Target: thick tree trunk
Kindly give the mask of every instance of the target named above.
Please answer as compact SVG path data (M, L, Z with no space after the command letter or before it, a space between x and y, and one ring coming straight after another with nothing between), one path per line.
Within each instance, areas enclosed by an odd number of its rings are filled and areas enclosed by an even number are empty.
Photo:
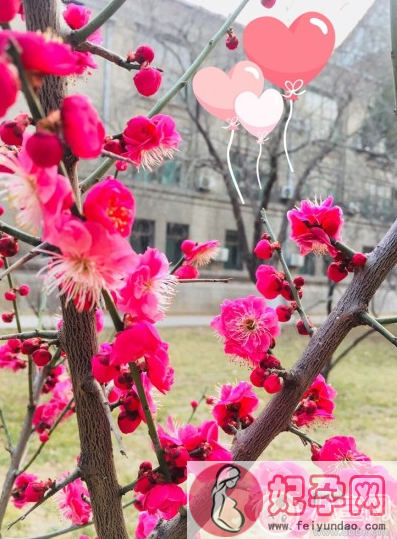
M86 481L90 496L90 500L98 539L128 539L121 503L120 488L116 477L110 427L98 390L91 373L91 358L97 351L97 341L94 312L77 313L72 301L67 305L62 301L63 318L64 322L61 334L61 344L68 357L75 402L81 449L79 465L82 472L82 478ZM50 30L59 34L60 4L58 0L24 0L26 22L29 30ZM47 77L39 96L46 113L59 107L65 95L66 84L59 77ZM65 164L75 193L76 205L80 207L80 197L77 183L76 160L70 152L66 152Z

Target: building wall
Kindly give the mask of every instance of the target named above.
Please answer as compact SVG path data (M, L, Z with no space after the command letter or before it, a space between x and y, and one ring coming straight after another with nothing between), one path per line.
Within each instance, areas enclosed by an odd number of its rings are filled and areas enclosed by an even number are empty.
M279 230L286 206L279 201L283 189L298 179L321 145L335 139L335 148L320 164L311 170L302 189L302 197L325 197L331 193L345 211L344 240L358 251L374 247L384 234L396 211L395 166L383 158L375 157L358 145L360 127L366 114L369 98L374 92L380 67L389 61L388 41L385 37L383 49L377 28L387 25L387 0L377 0L371 11L352 35L335 54L329 65L295 104L295 111L288 133L288 141L295 168L295 175L290 174L280 145L278 178L272 193L269 214L274 230ZM164 69L163 84L157 95L151 98L139 98L131 81L134 74L98 58L99 69L83 79L69 82L70 93L81 91L90 95L106 125L108 134L120 133L129 118L139 114L147 114L156 101L174 84L222 23L222 18L204 10L177 0L145 0L138 10L135 2L127 2L103 30L104 46L124 56L140 44L152 45L156 53L154 64ZM184 139L173 165L166 165L154 174L131 169L118 177L132 187L137 203L137 220L155 221L154 232L149 243L165 252L169 251L170 237L167 245L167 226L173 224L188 226L188 237L199 242L217 238L225 248L226 232L237 230L224 180L214 168L205 144L186 111L186 104L178 96L163 111L173 116ZM230 277L234 280L226 284L217 283L182 285L171 312L215 312L224 297L239 297L256 291L245 269L230 269L230 263L219 260L201 272L203 277ZM254 167L258 148L254 138L241 131L236 136L235 149L239 150L242 175L240 179L244 191L253 203L242 209L245 226L251 239L258 195ZM304 267L294 267L294 272L307 274L306 298L315 311L323 312L328 289L323 260L319 258L307 259ZM222 159L226 162L227 133L221 128L223 124L202 111L201 119ZM225 70L244 57L242 47L231 53L221 43L204 65L215 65ZM342 129L332 132L338 109L349 91L353 96L343 115ZM385 287L386 301L382 308L388 313L396 309L392 282ZM262 179L266 182L269 171L269 156L265 145L261 166ZM82 161L78 166L81 179L94 169L94 164ZM90 0L85 3L96 12L106 4L108 0ZM288 241L284 247L287 258L297 254L296 247ZM377 62L364 61L376 45ZM186 89L190 106L196 107L190 85ZM142 238L133 231L131 241L137 243ZM39 287L35 279L22 274L20 278L29 279ZM242 29L236 25L236 31L241 37ZM293 153L302 144L303 150ZM342 284L337 289L342 291L346 285Z

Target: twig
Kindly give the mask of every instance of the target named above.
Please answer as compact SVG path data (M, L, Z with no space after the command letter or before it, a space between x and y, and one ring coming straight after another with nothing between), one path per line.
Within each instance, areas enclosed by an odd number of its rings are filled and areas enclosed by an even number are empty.
M194 416L196 412L196 411L201 403L206 397L206 393L207 387L205 387L199 400L196 407L192 409L192 411L187 421L187 423L190 423Z
M95 521L91 520L86 523L79 525L73 525L67 528L42 535L23 538L19 539L51 539L55 537L69 533L73 531L80 530L87 527L93 526ZM134 504L134 500L133 500L123 504L122 508L124 509ZM14 539L12 538L3 537L3 539Z
M395 346L397 346L397 337L390 332L380 323L366 312L359 313L359 317L368 325L378 332L390 342Z
M15 262L4 271L0 273L0 281L6 276L12 272L18 269L31 260L39 255L54 251L54 252L58 251L58 248L49 244L45 242L43 243L39 243L37 246Z
M41 244L41 238L26 233L14 227L13 227L2 221L0 221L0 230L28 244L33 246L37 246Z
M356 251L339 241L333 240L335 239L330 238L331 244L344 254L350 258L352 258L356 253Z
M102 293L105 303L107 309L109 313L112 320L114 326L117 332L122 331L124 330L124 326L123 322L120 317L112 299L110 295L107 291L103 290Z
M7 277L14 271L18 269L24 265L26 263L41 254L33 250L31 250L31 251L19 259L10 266L6 265L6 270L0 273L0 282L4 277L8 276Z
M110 410L112 411L117 408L121 406L123 404L121 400L119 400L113 403L109 403Z
M325 370L328 375L332 369L353 349L363 340L367 338L369 336L374 333L375 329L371 329L353 341L354 342L350 345L329 364L330 365L323 370Z
M116 13L125 2L127 0L111 0L108 5L103 8L93 19L80 29L73 31L70 35L68 40L74 47L85 41L97 30L106 23L106 21L110 19L114 13Z
M174 85L156 104L150 111L147 116L149 118L159 113L171 100L176 94L184 88L195 73L217 44L224 36L226 32L233 23L243 9L248 4L249 0L243 0L232 14L227 18L225 22L214 36L210 39L208 43L199 55L183 75ZM81 192L84 192L97 182L97 178L106 173L113 165L113 160L108 158L80 184ZM96 19L93 19L90 24ZM82 29L76 32L81 32ZM84 41L82 38L80 41Z
M70 409L74 402L74 398L71 398L66 406L58 416L56 420L53 425L49 431L49 437L51 435L60 423ZM39 446L36 451L26 465L20 470L19 470L17 475L20 475L26 471L36 459L40 454L43 448L48 442L42 442Z
M12 456L14 449L14 448L9 430L7 424L3 411L2 407L0 402L0 426L3 430L7 441L8 446L8 450Z
M10 38L9 41L9 46L8 51L10 55L15 66L17 67L19 78L21 82L22 90L25 95L26 100L33 118L36 121L46 117L40 102L37 97L33 89L22 65L20 58L20 51L18 43L14 39Z
M185 256L183 254L180 259L178 261L170 271L170 274L174 274L178 268L179 269L182 266L185 260Z
M18 332L20 333L22 332L22 328L19 313L17 299L14 299L12 302L14 311L15 313L15 318ZM14 285L12 277L10 273L7 273L7 278L9 286L11 290L14 288ZM9 269L8 260L7 258L4 258L4 263L6 270Z
M114 163L114 159L106 158L90 175L81 182L79 186L82 194L86 192L89 188L99 181L102 176L108 172Z
M18 333L0 336L0 340L18 339L23 340L38 337L45 339L56 339L58 335L58 331L49 331L33 330L33 331Z
M393 72L394 82L395 106L394 114L397 115L397 30L396 26L397 14L397 0L390 0L390 13L391 35L391 59Z
M297 428L291 425L289 425L286 430L298 436L302 441L305 446L308 442L310 445L314 444L318 446L321 449L322 445L315 441Z
M76 48L77 51L90 52L90 53L101 57L129 71L141 69L141 65L137 63L133 63L129 61L117 54L99 45L86 41L84 42L79 44ZM163 71L161 68L155 67L153 68L161 72Z
M201 278L196 279L178 279L178 283L182 284L191 283L216 283L214 282L221 283L227 283L234 279L230 278L222 278L218 279L214 278L215 279L203 278Z
M265 369L271 374L275 374L282 378L284 381L288 382L292 382L295 380L295 376L293 372L285 369L269 368L271 369Z
M288 265L285 260L282 251L281 247L276 249L287 280L290 285L293 296L295 301L297 305L297 310L302 320L309 335L313 335L315 329L310 323L305 312L300 299L292 278ZM266 210L262 209L261 213L261 217L264 224L273 242L278 241L267 217Z
M128 484L123 487L121 487L120 491L120 495L122 496L131 491L134 490L134 489L138 482L138 479L135 479L135 480ZM160 467L158 467L152 470L155 472L161 471Z
M103 390L102 386L95 380L95 384L97 387L100 394L100 399L102 403L104 410L109 422L110 427L113 432L119 447L119 451L123 456L128 457L124 447L122 440L121 435L112 415L109 403Z
M101 155L102 157L106 157L112 159L113 161L117 160L118 161L126 162L132 165L132 166L136 166L136 165L130 158L116 154L112 152L106 150L102 150Z
M33 511L44 503L58 492L63 488L74 481L81 476L81 470L77 467L76 469L61 481L57 483L52 487L50 487L50 491L43 497L43 499L36 503L17 519L13 521L7 526L7 531L17 523L25 519Z
M131 362L129 365L134 382L145 416L149 435L152 441L159 465L164 476L167 482L172 482L168 466L165 460L164 452L159 439L158 435L150 409L146 394L144 389L139 371L135 363Z
M390 317L376 318L376 320L379 324L384 325L394 324L397 323L397 316L393 316L395 317Z

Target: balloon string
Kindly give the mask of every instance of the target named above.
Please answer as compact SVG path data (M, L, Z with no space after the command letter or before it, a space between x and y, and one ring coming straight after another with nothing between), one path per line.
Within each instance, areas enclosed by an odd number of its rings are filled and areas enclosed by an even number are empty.
M239 188L232 167L230 157L230 151L232 144L234 136L234 130L231 130L231 133L229 143L227 149L227 161L230 175L233 181L236 190L238 194L242 204L246 204L245 203Z
M259 152L256 165L256 171L259 188L262 189L262 187L259 172L259 166L260 160L262 153L262 145L264 144L259 144Z
M291 162L289 156L287 148L287 133L288 127L292 117L293 109L293 101L291 100L289 101L290 105L290 110L289 115L287 121L285 125L284 134L284 149L285 153L289 166L291 172L294 172L294 170Z

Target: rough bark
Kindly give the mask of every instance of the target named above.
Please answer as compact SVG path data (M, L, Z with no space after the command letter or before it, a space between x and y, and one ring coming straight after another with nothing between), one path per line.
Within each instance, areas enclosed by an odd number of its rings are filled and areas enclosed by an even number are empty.
M68 356L70 372L73 387L81 450L79 466L89 491L94 521L98 539L128 539L121 503L120 489L115 470L110 427L97 387L94 383L91 371L91 358L97 351L97 342L94 312L77 313L73 303L61 302L64 322L61 334L61 343ZM58 0L24 0L26 23L29 30L50 30L59 34L59 25L60 5ZM66 87L65 83L57 77L48 77L40 92L39 97L46 113L59 107L65 95ZM76 159L67 148L65 155L65 163L75 194L76 205L80 208L80 197L77 184Z
M389 273L397 265L397 222L396 220L383 239L369 257L366 266L361 270L357 270L352 282L325 322L314 334L303 353L292 369L295 376L293 381L286 383L282 391L275 395L251 426L237 435L232 450L234 461L253 461L259 458L265 449L277 435L286 430L292 415L305 391L330 360L335 351L352 328L360 324L359 313L367 311L370 301ZM150 539L181 539L186 537L186 519L178 518L160 526L150 535Z
M90 312L77 313L74 305L71 301L67 306L63 304L62 346L67 352L75 400L77 420L80 439L81 451L79 466L82 472L82 478L86 481L89 492L98 539L127 539L128 535L125 526L121 505L120 487L117 480L114 464L113 451L109 424L98 391L98 387L94 382L91 372L91 358L97 351L97 346L94 314Z

